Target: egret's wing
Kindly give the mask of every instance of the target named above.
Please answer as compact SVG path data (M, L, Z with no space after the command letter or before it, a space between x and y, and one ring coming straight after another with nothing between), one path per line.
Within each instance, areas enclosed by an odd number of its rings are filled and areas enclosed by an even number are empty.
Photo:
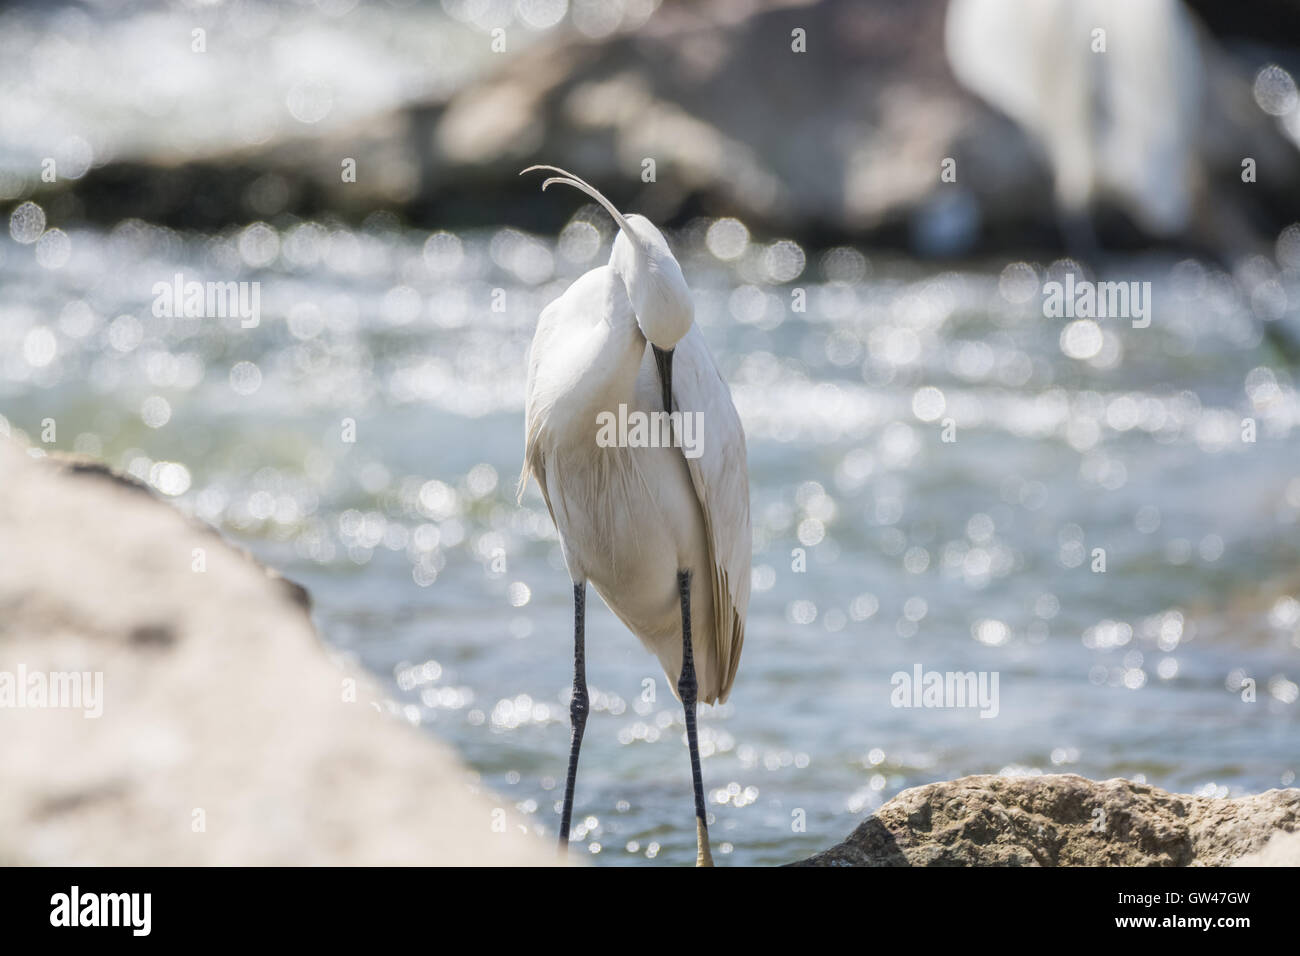
M582 275L541 312L529 353L525 392L525 456L518 486L518 499L521 500L530 474L536 479L553 521L558 529L546 479L547 424L556 400L571 375L570 350L575 340L581 338L602 321L616 322L631 318L631 306L625 294L616 292L614 273L609 266L599 266ZM618 315L613 311L620 309L627 315Z
M734 681L742 649L751 580L752 543L745 435L728 388L718 371L701 332L695 325L675 348L672 373L675 410L702 413L702 454L687 461L692 483L703 512L712 561L710 585L713 597L718 684L714 688L701 688L701 699L724 702Z
M538 366L546 350L547 342L554 332L556 315L561 306L562 297L551 302L542 312L529 353L525 392L525 452L523 465L517 488L517 497L521 502L530 472L537 482L554 524L555 518L546 482L545 463L540 436L545 417L543 396L538 387Z

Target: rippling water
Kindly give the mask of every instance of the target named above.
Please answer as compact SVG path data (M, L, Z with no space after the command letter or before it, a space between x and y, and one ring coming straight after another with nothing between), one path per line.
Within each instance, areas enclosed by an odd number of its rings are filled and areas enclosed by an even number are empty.
M1293 783L1299 759L1300 410L1289 372L1262 343L1257 313L1293 314L1300 297L1300 244L1290 232L1278 242L1278 262L1249 264L1245 294L1210 264L1138 258L1111 264L1108 277L1153 282L1152 326L1043 318L1041 285L1074 265L991 262L950 272L842 248L821 253L750 235L737 221L697 222L673 240L697 295L697 316L732 388L748 433L756 549L746 651L730 703L701 712L703 764L719 863L785 863L829 846L901 788L969 773L1075 771L1097 779L1124 774L1179 791L1235 795ZM45 418L58 425L53 447L84 452L131 471L311 589L324 639L384 677L391 712L455 743L493 788L553 837L568 740L572 594L545 508L534 489L516 506L525 354L539 310L577 275L609 255L610 228L587 208L559 235L416 233L379 214L355 231L335 222L257 224L215 236L186 236L132 220L109 230L52 233L26 209L0 242L0 430L22 431L40 447ZM577 792L575 850L602 864L689 863L695 850L682 714L656 663L597 601L588 610L588 677L594 691ZM998 714L891 706L891 675L923 669L998 673ZM189 281L260 281L261 321L154 316L154 286L180 273ZM1255 420L1257 441L1242 442L1244 417Z

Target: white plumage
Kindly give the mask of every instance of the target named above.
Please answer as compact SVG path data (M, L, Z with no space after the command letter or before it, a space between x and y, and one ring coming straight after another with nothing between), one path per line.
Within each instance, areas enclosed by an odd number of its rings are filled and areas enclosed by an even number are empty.
M674 411L703 413L702 455L688 460L680 448L599 447L596 440L600 412L663 410L656 367L622 281L609 264L587 272L542 312L530 353L527 384L525 472L537 480L557 528L567 566L574 581L590 581L607 605L660 661L674 688L682 666L681 624L676 577L678 568L693 571L692 640L702 703L725 702L739 664L750 587L751 538L745 440L738 414L698 327L693 325L675 348L673 367Z
M945 41L948 60L958 81L1012 118L1042 143L1052 167L1057 203L1064 212L1079 217L1100 197L1120 202L1145 228L1158 235L1175 235L1185 229L1192 215L1200 177L1197 135L1201 121L1201 55L1195 22L1179 0L951 0L946 18ZM1094 51L1096 30L1108 31L1106 52Z

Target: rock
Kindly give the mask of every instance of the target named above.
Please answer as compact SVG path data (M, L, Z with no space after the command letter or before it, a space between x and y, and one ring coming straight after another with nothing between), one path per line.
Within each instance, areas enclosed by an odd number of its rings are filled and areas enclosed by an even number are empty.
M1273 866L1283 859L1296 860L1300 821L1300 789L1275 790L1231 800L1169 793L1158 788L1121 779L1094 781L1072 774L1011 777L979 775L907 789L886 803L839 845L793 865L810 866L1222 866L1257 852Z
M615 203L676 227L697 215L739 215L759 236L788 236L814 246L843 241L886 243L929 256L961 256L982 248L1060 246L1052 167L1031 124L1020 125L957 81L943 51L947 0L911 0L737 3L732 0L665 2L643 23L629 11L621 26L596 40L565 24L491 58L489 70L474 81L384 114L222 155L193 155L186 163L114 162L91 171L77 187L86 214L109 223L128 215L179 227L212 229L285 213L359 220L380 207L427 228L496 227L507 223L547 233L558 230L573 212L572 204L538 202L536 178L516 175L527 165L544 162L569 168L604 190ZM1217 220L1155 230L1155 235L1195 244L1212 238L1240 246L1257 221L1268 241L1300 212L1295 144L1251 101L1251 81L1267 52L1230 55L1208 34L1186 62L1186 75L1203 76L1211 95L1196 117L1187 163L1212 191ZM1109 246L1141 243L1141 207L1096 188L1096 230ZM1239 176L1241 157L1249 155L1268 171L1243 199ZM341 181L340 157L356 157L361 171L355 183ZM1040 86L1035 76L1021 74L1010 81L1015 94ZM1120 177L1139 191L1152 189L1123 166ZM941 168L953 159L956 182L940 182ZM654 182L643 182L646 159L655 161ZM1190 200L1187 187L1169 200L1180 208ZM1161 158L1153 155L1142 167L1159 173ZM795 51L799 30L807 52Z
M1300 830L1290 832L1278 832L1259 850L1245 855L1234 860L1231 865L1235 867L1265 866L1274 867L1291 867L1300 866Z
M0 440L0 684L16 675L102 674L102 692L92 707L94 678L84 680L82 707L51 708L0 706L0 864L73 865L219 865L554 864L553 849L522 828L503 803L476 789L474 777L448 747L370 705L382 697L366 678L330 661L310 622L307 594L130 480L86 461L33 460L14 442Z
M167 225L215 229L259 204L246 201L264 176L279 182L283 210L302 216L328 212L356 220L377 208L395 208L425 227L456 228L511 223L556 232L572 214L572 205L538 203L536 177L517 177L527 164L550 163L571 169L605 191L614 202L660 220L680 223L697 212L739 215L754 228L815 240L883 231L905 241L914 230L924 238L954 191L971 211L967 183L1006 221L1050 223L1050 176L1025 134L955 83L942 56L945 0L861 4L848 0L738 4L729 0L666 2L642 23L629 14L620 28L596 40L567 25L493 58L486 74L454 91L352 124L220 155L194 155L188 163L115 162L90 172L78 187L87 214L109 222L128 215ZM939 191L940 162L949 155L960 163L962 185ZM357 156L360 172L354 183L340 180L339 159ZM980 224L968 214L957 219L968 242ZM804 31L807 53L793 50L795 30ZM642 181L646 159L655 161L654 181Z

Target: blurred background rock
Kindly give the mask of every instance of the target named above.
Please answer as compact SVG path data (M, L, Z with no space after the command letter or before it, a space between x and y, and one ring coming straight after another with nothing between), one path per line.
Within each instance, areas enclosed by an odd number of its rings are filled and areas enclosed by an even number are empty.
M5 17L0 198L37 197L68 218L110 222L129 215L173 226L212 229L251 216L337 214L356 219L387 208L416 225L455 228L511 223L549 233L564 224L561 204L530 202L535 184L516 180L517 170L539 161L581 170L616 200L671 226L697 215L738 217L754 228L820 246L849 239L894 245L925 256L956 257L991 248L1068 247L1070 216L1110 247L1134 248L1160 240L1225 255L1249 237L1264 241L1300 214L1300 115L1294 81L1300 16L1282 0L1246 0L1228 15L1215 3L1050 0L1025 7L1010 0L881 0L877 2L582 0L446 0L441 7L334 0L311 5L236 2L173 8L130 2L11 7ZM35 173L46 155L59 158L65 172L58 184L40 184ZM342 182L340 162L359 159L356 183ZM207 53L192 53L187 36L206 29ZM1245 156L1258 162L1258 182L1240 181ZM956 159L957 183L940 183L940 164ZM1093 50L1094 28L1107 30L1106 52ZM655 184L640 179L646 158L655 160ZM792 52L794 30L804 30L806 53Z

